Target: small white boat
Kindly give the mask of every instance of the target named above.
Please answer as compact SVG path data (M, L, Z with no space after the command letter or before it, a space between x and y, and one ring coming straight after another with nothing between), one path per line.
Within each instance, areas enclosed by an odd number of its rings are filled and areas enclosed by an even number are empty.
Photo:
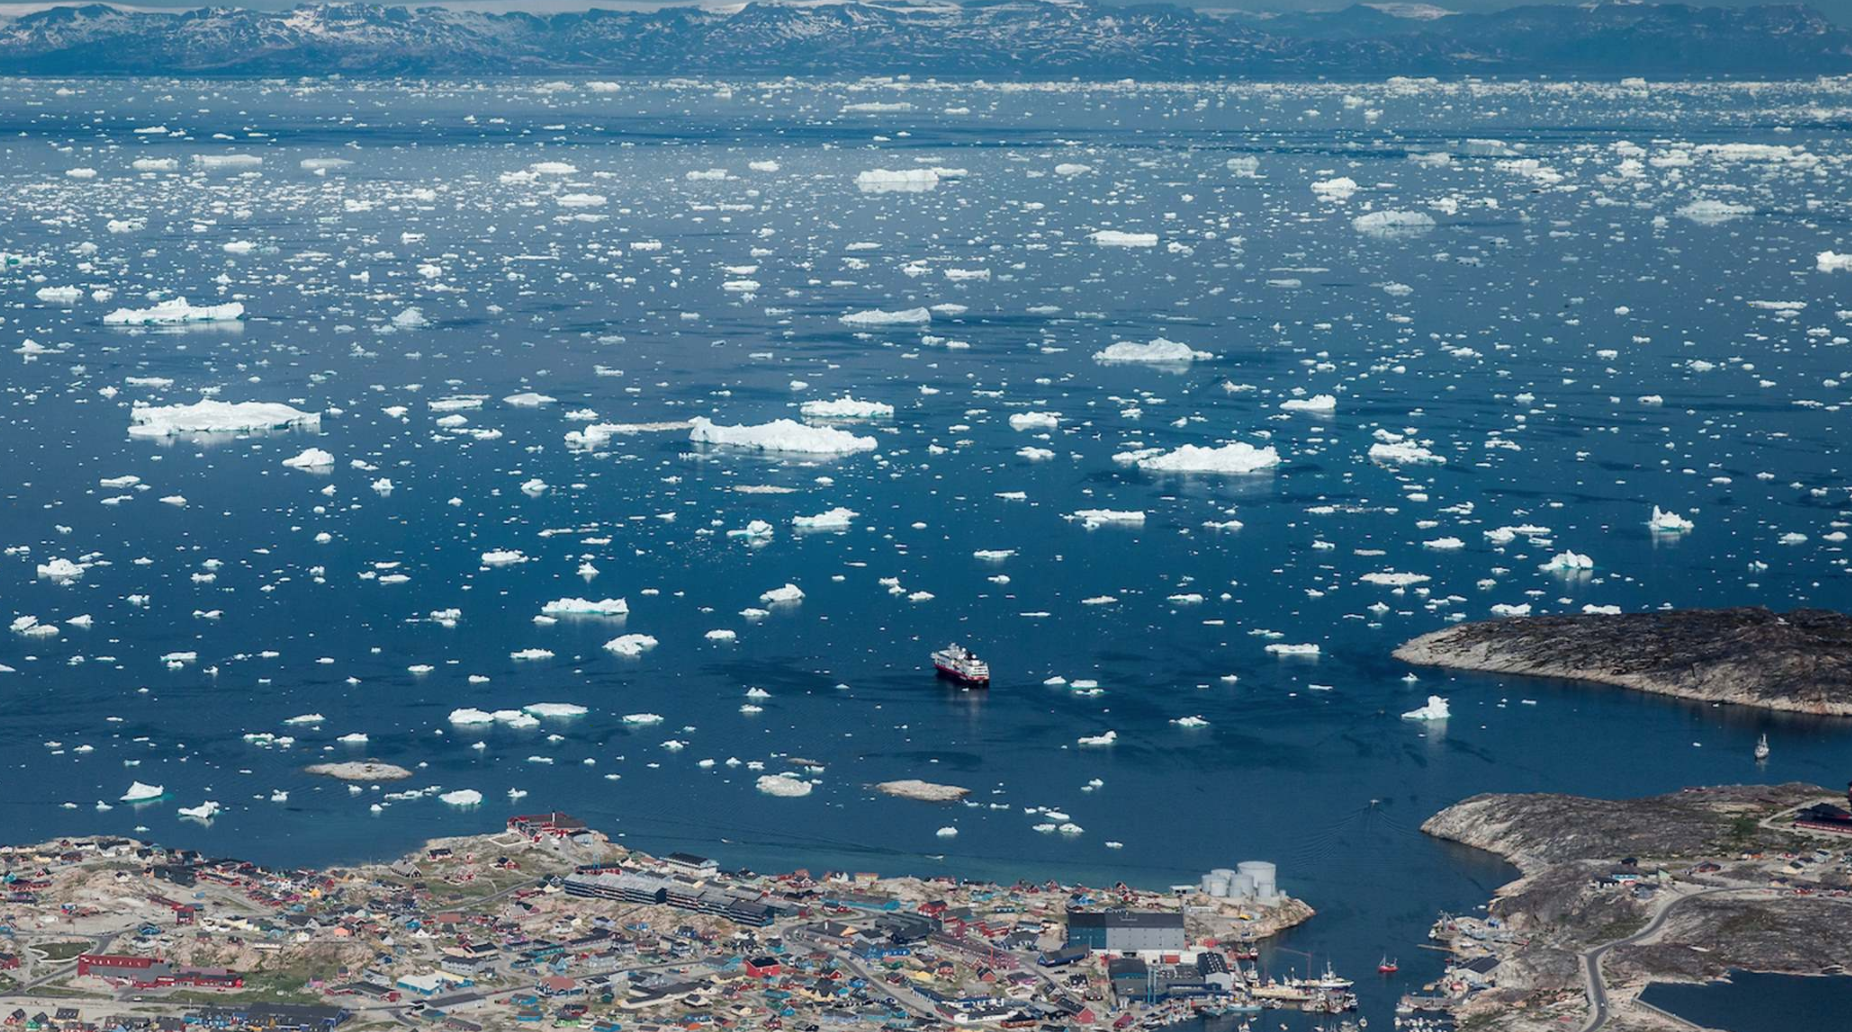
M1767 759L1770 754L1770 748L1766 734L1762 734L1754 750L1754 758L1759 761Z

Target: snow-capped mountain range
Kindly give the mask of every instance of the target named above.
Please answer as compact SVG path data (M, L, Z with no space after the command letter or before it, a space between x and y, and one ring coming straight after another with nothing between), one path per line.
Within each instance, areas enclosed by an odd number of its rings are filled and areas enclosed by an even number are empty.
M280 11L220 7L174 12L95 5L55 7L0 20L0 74L90 74L468 76L511 74L894 75L1031 79L1377 78L1392 75L1795 77L1852 72L1852 36L1805 5L1729 8L1633 3L1519 7L1488 14L1447 14L1419 4L1356 6L1335 12L1264 17L1206 12L1168 5L1104 6L1085 0L978 0L926 3L812 0L808 2L751 2L727 9L591 10L546 15L352 4L308 5Z

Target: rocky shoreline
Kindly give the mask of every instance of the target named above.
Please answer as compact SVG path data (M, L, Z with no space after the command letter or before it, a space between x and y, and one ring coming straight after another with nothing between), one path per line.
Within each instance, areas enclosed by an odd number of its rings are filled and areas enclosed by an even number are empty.
M1830 610L1802 609L1780 614L1759 606L1641 613L1518 617L1462 624L1417 637L1395 650L1394 657L1408 663L1465 670L1563 678L1611 685L1680 698L1821 715L1852 715L1852 617Z
M1434 932L1455 954L1442 985L1455 1016L1481 1030L1533 1032L1575 1024L1587 1011L1587 972L1596 965L1612 1013L1610 1027L1657 1028L1664 1022L1633 1002L1650 981L1711 981L1734 969L1784 974L1819 974L1852 962L1852 869L1846 837L1805 833L1791 825L1791 811L1834 796L1816 785L1789 783L1696 788L1640 799L1608 800L1553 794L1487 794L1465 799L1423 822L1423 833L1490 851L1518 866L1523 876L1499 888L1483 917L1441 917Z

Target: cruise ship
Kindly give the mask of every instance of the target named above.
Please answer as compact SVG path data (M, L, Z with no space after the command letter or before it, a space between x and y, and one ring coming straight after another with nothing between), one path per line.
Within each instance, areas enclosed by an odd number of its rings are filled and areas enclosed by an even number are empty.
M932 659L938 675L972 687L987 688L990 682L990 672L988 664L971 651L960 645L953 644L932 653Z

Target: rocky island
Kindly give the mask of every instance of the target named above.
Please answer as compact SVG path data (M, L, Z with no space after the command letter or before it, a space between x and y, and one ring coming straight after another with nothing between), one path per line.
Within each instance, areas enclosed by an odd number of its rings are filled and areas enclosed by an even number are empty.
M1466 670L1564 678L1606 684L1688 699L1817 714L1852 715L1852 617L1835 611L1804 608L1780 614L1761 607L1690 609L1643 613L1516 617L1462 624L1414 638L1393 653L1404 662Z
M1505 1032L1539 1032L1547 1028L1667 1028L1666 1020L1635 1001L1651 981L1700 981L1724 977L1733 969L1797 975L1835 972L1852 963L1852 820L1839 832L1809 826L1804 813L1832 795L1816 785L1790 784L1697 788L1644 799L1606 800L1551 794L1479 795L1447 808L1423 824L1424 833L1494 852L1519 867L1522 877L1498 889L1485 918L1443 916L1431 934L1454 952L1447 975L1431 996L1408 998L1412 1004L1450 1011L1475 1028Z

